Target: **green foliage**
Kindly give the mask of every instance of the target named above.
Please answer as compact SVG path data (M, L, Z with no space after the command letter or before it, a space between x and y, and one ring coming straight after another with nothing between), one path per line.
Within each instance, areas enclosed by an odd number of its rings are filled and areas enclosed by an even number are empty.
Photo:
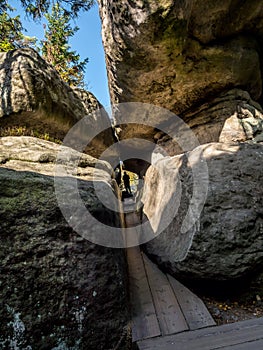
M0 12L0 52L6 52L14 49L23 47L34 46L36 42L36 38L33 38L26 36L22 33L23 27L20 20L20 16L11 17L9 13L11 13L14 9L5 2L6 7L4 12ZM4 2L0 0L0 4Z
M27 14L31 15L35 19L45 16L48 22L45 33L45 38L41 43L42 56L57 70L63 80L72 86L84 87L84 75L85 69L88 59L80 60L80 55L70 49L69 40L80 28L71 26L70 20L77 15L80 10L89 10L96 0L57 0L56 2L49 0L20 0ZM11 17L10 14L13 10L8 3L8 0L0 0L0 51L7 51L18 48L27 47L31 47L36 48L37 39L26 36L22 33L24 29L20 20L20 16ZM50 14L49 11L52 3L52 9Z
M51 5L53 5L54 1L48 0L20 0L27 13L33 16L34 20L35 19L39 18L48 13L49 10ZM58 0L57 2L62 9L63 10L69 15L72 17L76 17L78 14L80 10L88 11L93 5L95 2L95 0ZM1 7L1 1L5 3L5 0L0 0L0 9Z
M71 18L68 12L63 9L57 1L52 8L51 14L46 14L45 16L48 22L45 33L45 39L41 42L42 46L42 54L45 60L54 66L63 80L71 86L75 86L84 87L84 75L85 67L88 61L88 58L80 62L80 55L70 49L69 40L78 30L78 27L72 27L70 23Z
M0 128L0 137L13 136L29 136L34 137L48 141L54 142L55 143L62 144L62 141L57 138L55 138L48 133L43 130L38 130L30 128L26 126L21 126L11 125L13 126L1 127Z
M8 7L9 7L8 4L7 0L0 0L0 14L3 12L7 11Z
M14 49L18 47L20 42L21 42L22 36L21 29L22 31L22 25L20 21L20 17L18 16L11 18L7 12L7 10L11 11L13 10L12 8L8 6L4 12L0 13L0 51L8 51Z

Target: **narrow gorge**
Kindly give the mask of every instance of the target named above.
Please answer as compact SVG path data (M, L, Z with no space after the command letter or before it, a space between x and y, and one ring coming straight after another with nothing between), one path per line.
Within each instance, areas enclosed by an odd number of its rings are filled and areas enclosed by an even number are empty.
M219 287L229 290L255 283L262 299L263 263L263 108L262 74L263 60L263 3L257 1L225 0L220 2L200 0L98 0L113 113L111 118L92 92L70 87L62 81L56 71L31 48L0 52L0 179L1 264L0 273L0 350L128 350L132 348L130 291L126 248L130 242L119 233L124 245L96 244L96 238L117 228L121 233L125 225L117 169L123 169L137 174L141 187L134 196L141 223L148 223L131 245L138 239L144 253L162 270L188 286L208 287L212 296ZM70 178L74 178L82 204L97 221L97 226L84 219L79 209ZM56 192L56 178L69 183L68 187L61 187L59 197ZM62 153L66 174L58 173ZM95 136L89 143L85 144L88 133ZM68 207L73 216L64 217ZM79 228L85 230L84 235L78 233ZM80 219L74 223L74 215Z

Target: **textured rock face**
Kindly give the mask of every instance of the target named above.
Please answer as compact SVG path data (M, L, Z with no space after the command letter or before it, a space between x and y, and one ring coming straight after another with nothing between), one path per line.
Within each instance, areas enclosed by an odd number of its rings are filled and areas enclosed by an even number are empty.
M263 4L255 0L245 2L224 0L219 2L202 0L164 1L124 1L99 0L103 25L103 38L107 59L108 73L112 100L117 103L135 101L146 102L161 106L179 115L197 131L201 143L219 141L220 132L225 120L234 114L240 101L245 101L244 94L249 94L253 101L262 101L262 53L261 49L263 37ZM122 140L131 131L128 125L119 136ZM231 91L237 88L241 90L235 98ZM148 137L153 140L153 130L149 128ZM134 129L134 136L140 135L140 129Z
M259 109L255 108L256 107L251 104L243 102L239 104L237 110L230 118L226 119L224 125L220 134L219 141L227 143L242 142L247 141L255 143L263 143L263 117L262 110L259 105Z
M251 99L248 93L238 89L234 89L222 94L214 100L204 104L190 115L188 115L187 123L198 138L200 144L208 143L214 141L234 144L232 143L247 142L258 143L262 142L263 120L262 109L260 105ZM156 133L158 134L153 136L157 141L158 145L166 150L170 156L182 153L182 152L178 144L166 135Z
M111 125L104 109L97 113L91 113L103 107L91 93L84 90L76 89L71 88L61 80L56 71L49 65L32 49L20 49L4 53L0 53L0 91L1 95L0 116L0 127L1 135L8 135L16 133L33 136L42 137L46 135L52 139L62 140L70 128L85 116L89 116L89 125L91 129L95 124L106 127ZM90 145L86 151L94 156L98 156L113 139L112 131L109 130Z
M144 196L145 212L151 219L155 228L165 215L165 210L174 210L165 200L170 196L176 200L180 187L176 177L176 171L181 176L183 192L178 214L166 231L146 246L147 251L161 263L176 273L191 278L230 280L244 276L262 264L262 189L262 145L249 145L262 142L262 81L263 3L254 0L250 1L170 0L150 1L130 0L124 1L100 0L100 11L103 24L103 38L106 54L112 101L116 103L129 102L143 102L161 106L180 116L192 129L202 145L220 141L222 145L212 144L200 148L209 165L209 192L200 220L200 227L194 226L188 235L181 236L178 231L190 201L192 188L192 175L189 167L186 163L187 155L161 161L163 178L151 166L146 175L146 187ZM162 131L157 119L154 128L140 125L123 125L118 119L120 140L138 137L155 143L171 155L183 153L183 149ZM141 170L132 158L125 164L133 170ZM139 116L147 125L147 114ZM176 121L171 119L171 128L176 126ZM134 140L134 149L139 148ZM249 143L234 146L242 142Z
M108 60L109 75L114 101L120 102L133 100L159 104L177 113L181 112L192 106L195 102L203 100L210 93L222 92L232 86L243 86L252 94L252 98L257 99L261 94L261 78L259 48L257 40L253 39L253 34L260 39L263 33L262 4L257 1L253 1L248 4L240 1L234 3L226 0L219 3L211 1L165 1L128 1L124 3L120 1L100 0L101 14L103 22L103 38ZM250 35L245 35L248 31Z
M33 171L48 175L54 175L55 171L55 166L59 152L67 148L55 143L28 136L14 137L10 136L0 138L0 161L1 167L9 168L16 170ZM79 177L85 179L85 176L92 176L95 167L98 167L108 174L108 178L109 180L113 172L111 165L104 161L100 161L97 159L85 154L81 154L73 150L69 149L72 159L79 159L77 171Z
M0 275L1 284L0 313L0 349L16 349L113 349L119 342L124 350L127 345L127 326L128 318L126 286L126 268L123 250L107 248L93 244L74 232L64 219L58 206L54 190L54 180L53 175L54 159L57 153L57 145L44 141L25 137L1 138L0 151L1 158L0 177L1 181L0 196L0 220L1 224L0 247L1 264ZM94 169L95 160L88 156L82 155L78 170L79 178L79 192L84 203L94 215L104 216L111 225L119 226L119 219L116 214L104 208L97 197L91 181ZM97 170L97 185L113 193L109 165L102 163L102 170Z
M178 212L169 226L155 239L146 244L145 249L158 263L167 268L174 274L187 279L216 280L228 281L233 279L245 277L258 269L262 268L263 254L263 244L262 193L263 174L262 170L263 160L263 145L242 144L238 146L215 143L200 146L188 154L176 156L171 158L167 157L159 161L160 174L152 167L147 171L145 191L143 196L144 210L154 229L158 227L160 216L164 217L172 211L176 201L180 201ZM190 167L189 160L192 156L194 163L207 161L209 175L208 192L204 207L201 211L200 219L185 233L181 233L182 224L186 216L193 193L193 173ZM202 173L197 178L197 187L201 179Z

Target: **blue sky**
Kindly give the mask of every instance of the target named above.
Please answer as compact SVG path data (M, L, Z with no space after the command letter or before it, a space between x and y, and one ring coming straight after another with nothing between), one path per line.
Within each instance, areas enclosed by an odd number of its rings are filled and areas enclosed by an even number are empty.
M76 21L75 25L76 25L81 29L71 38L70 42L71 48L81 55L81 59L88 57L89 61L86 68L85 81L88 85L88 90L92 92L103 105L105 107L110 106L110 101L108 89L108 84L105 63L105 59L101 36L101 24L99 16L98 7L97 3L89 12L81 12L79 17ZM27 30L26 35L31 36L35 36L39 39L42 39L44 34L43 27L43 21L36 23L31 19L26 17L24 12L20 5L20 1L10 0L9 2L11 6L17 9L17 13L20 14L21 20L24 26Z

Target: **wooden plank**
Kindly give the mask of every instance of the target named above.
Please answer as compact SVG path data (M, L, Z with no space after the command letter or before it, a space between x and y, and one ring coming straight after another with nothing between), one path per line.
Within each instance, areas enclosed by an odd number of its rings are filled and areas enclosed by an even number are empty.
M137 213L128 213L130 214L125 214L126 227L129 229L125 231L125 239L126 247L140 246L140 241L142 234L142 230L139 222L137 222L138 218L136 214Z
M126 225L127 227L131 227L136 226L141 224L137 215L135 212L130 212L132 213L126 213L125 215L125 219Z
M258 341L263 339L263 317L255 319L229 324L216 327L210 327L192 331L186 332L164 337L160 337L153 339L140 342L137 343L139 350L213 350L218 349L222 350L226 347L236 346L236 350L241 348L237 347L245 343L246 347L250 342Z
M136 203L133 198L125 198L123 204L124 210L126 213L133 212L136 210Z
M127 255L129 272L130 290L131 301L132 317L132 339L134 342L138 340L145 339L158 336L161 334L155 310L153 303L152 296L149 287L141 254L139 247L136 247L127 249Z
M169 281L173 289L183 313L186 320L191 331L192 330L211 326L215 326L216 324L214 320L205 305L201 299L178 281L171 276L167 275Z
M162 335L172 334L188 330L188 327L179 305L169 282L165 274L161 272L155 264L154 264L143 254L147 276L152 294L157 315L159 322Z
M221 348L219 349L222 350L259 350L263 349L263 339L258 339L260 340L251 341L240 344L235 345L233 346L229 346Z

